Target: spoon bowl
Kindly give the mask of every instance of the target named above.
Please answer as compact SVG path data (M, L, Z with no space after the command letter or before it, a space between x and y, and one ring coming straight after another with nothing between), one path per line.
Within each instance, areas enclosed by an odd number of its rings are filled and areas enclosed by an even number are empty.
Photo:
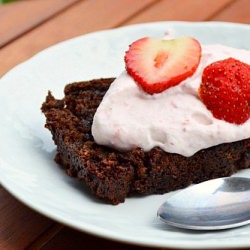
M198 184L189 187L180 191L173 195L165 202L159 208L157 213L161 220L169 225L185 229L202 230L216 230L232 228L242 226L250 223L250 178L236 177L225 177L211 180Z

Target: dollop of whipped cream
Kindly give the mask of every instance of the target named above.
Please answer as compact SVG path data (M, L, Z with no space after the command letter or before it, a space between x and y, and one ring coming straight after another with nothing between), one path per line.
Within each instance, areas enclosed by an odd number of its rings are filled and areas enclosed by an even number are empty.
M232 57L246 63L250 64L250 52L245 50L237 49L221 45L202 45L202 55L200 63L195 73L190 77L183 81L179 85L170 88L159 94L150 95L143 92L134 80L124 71L111 85L103 99L95 114L92 127L92 133L95 141L99 144L115 148L119 150L129 150L135 147L139 147L146 151L148 151L157 146L161 148L166 152L179 154L187 157L191 156L200 150L223 143L227 143L245 139L250 137L250 120L241 125L232 124L215 118L198 97L198 89L200 85L203 69L212 62Z

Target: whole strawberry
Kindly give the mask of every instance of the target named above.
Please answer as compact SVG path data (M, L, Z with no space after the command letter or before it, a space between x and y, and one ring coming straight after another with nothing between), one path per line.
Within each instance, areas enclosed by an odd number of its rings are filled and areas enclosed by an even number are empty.
M199 95L201 99L206 106L213 114L215 118L227 121L228 122L237 124L241 124L245 122L249 119L250 115L250 65L247 64L233 58L228 58L228 59L217 61L209 65L204 69L202 77L202 82L199 91Z

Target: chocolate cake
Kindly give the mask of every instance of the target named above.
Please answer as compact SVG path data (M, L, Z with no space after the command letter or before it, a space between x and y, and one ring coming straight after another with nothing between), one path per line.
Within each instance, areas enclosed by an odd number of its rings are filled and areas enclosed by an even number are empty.
M96 144L91 134L91 127L94 114L110 84L115 79L109 78L69 84L65 88L65 97L61 100L56 100L50 92L42 106L42 111L46 117L46 127L51 131L54 141L57 146L57 154L55 158L56 162L63 166L67 174L83 182L92 192L96 196L112 204L116 204L124 202L125 198L134 194L148 195L151 194L161 194L185 187L192 183L198 183L209 179L231 175L241 169L249 168L250 156L250 139L220 145L201 150L189 158L181 155L164 152L161 148L157 147L148 152L144 152L141 148L135 148L129 151L124 152L120 152L114 149Z

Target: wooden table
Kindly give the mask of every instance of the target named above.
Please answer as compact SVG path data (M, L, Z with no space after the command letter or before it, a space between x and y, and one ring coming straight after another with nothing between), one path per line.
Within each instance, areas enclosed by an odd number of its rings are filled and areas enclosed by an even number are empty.
M224 21L244 23L250 23L250 0L244 0L25 0L0 6L0 77L13 67L45 48L66 39L94 31L122 26L134 23L175 20L194 21ZM144 249L141 247L131 246L91 236L74 230L53 221L35 212L15 199L0 185L0 249L6 250L17 249L99 249L101 245L103 249Z

